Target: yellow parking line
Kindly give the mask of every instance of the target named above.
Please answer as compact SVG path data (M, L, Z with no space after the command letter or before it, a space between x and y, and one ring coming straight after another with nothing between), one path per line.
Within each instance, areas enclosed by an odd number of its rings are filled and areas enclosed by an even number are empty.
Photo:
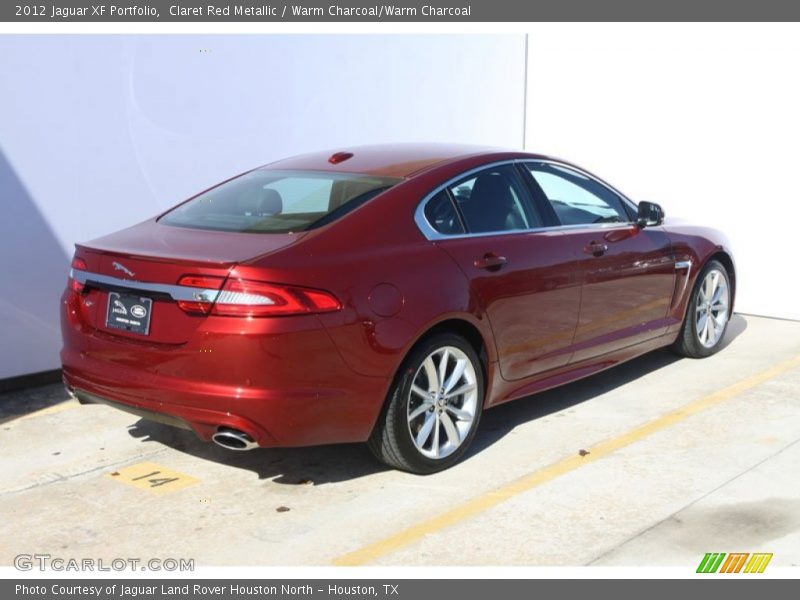
M615 438L610 439L590 448L590 453L584 456L575 455L561 460L466 502L429 519L409 527L395 534L334 559L332 564L352 566L364 564L391 553L420 540L427 535L441 530L485 511L515 496L534 488L630 445L652 434L669 427L693 415L723 402L778 376L787 371L800 365L799 355L723 389L701 398L631 430Z
M55 414L81 406L76 399L72 398L48 407L47 407L16 417L12 417L4 420L3 423L13 423L22 421L37 417Z

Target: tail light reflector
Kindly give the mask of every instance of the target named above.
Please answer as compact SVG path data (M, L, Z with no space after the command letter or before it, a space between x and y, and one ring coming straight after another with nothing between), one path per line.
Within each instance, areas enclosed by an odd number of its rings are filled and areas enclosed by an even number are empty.
M84 284L78 281L72 277L72 273L70 273L69 284L70 289L74 292L78 293L82 292L84 288ZM87 269L87 265L84 260L78 257L73 257L71 264L71 269L81 270L84 271Z
M213 314L227 316L254 317L263 317L321 313L339 310L342 304L332 295L325 291L293 286L238 279L228 279L212 309Z
M178 283L183 286L198 288L194 301L182 300L178 301L179 307L187 312L197 314L242 317L266 317L321 313L339 310L341 305L338 299L327 291L287 285L240 279L229 279L223 284L224 278L188 275L181 278Z

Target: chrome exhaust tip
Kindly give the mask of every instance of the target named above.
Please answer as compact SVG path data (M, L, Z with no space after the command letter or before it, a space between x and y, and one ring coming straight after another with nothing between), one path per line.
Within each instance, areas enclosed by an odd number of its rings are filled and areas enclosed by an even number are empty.
M212 441L218 445L229 450L242 451L251 450L258 447L258 444L254 441L250 435L241 431L232 428L224 427L220 427L212 437Z

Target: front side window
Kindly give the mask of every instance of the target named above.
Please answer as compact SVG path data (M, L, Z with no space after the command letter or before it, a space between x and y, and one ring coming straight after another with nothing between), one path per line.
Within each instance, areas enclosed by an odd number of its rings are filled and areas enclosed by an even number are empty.
M541 221L528 192L514 165L504 165L486 169L451 186L449 191L462 217L464 225L469 233L484 233L523 230L541 226Z
M572 225L629 222L630 218L619 196L598 182L575 171L556 165L545 163L527 163L526 165L537 184L552 207L562 225Z
M285 171L257 169L222 184L169 211L159 219L160 223L174 226L225 231L273 233L283 233L307 230L329 223L396 184L401 179L322 172Z

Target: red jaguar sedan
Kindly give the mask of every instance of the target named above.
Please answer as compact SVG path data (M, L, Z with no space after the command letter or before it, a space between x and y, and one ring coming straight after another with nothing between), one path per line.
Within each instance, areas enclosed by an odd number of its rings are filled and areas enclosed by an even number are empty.
M482 410L587 376L665 345L688 357L706 357L719 349L731 313L736 281L732 256L726 237L712 229L666 221L658 204L632 201L599 178L568 162L530 153L451 145L386 145L304 155L276 162L234 177L145 222L77 246L61 311L64 346L61 354L65 384L82 403L105 403L153 420L192 430L201 438L233 450L364 441L385 464L416 473L431 473L451 466L462 457L476 433Z

